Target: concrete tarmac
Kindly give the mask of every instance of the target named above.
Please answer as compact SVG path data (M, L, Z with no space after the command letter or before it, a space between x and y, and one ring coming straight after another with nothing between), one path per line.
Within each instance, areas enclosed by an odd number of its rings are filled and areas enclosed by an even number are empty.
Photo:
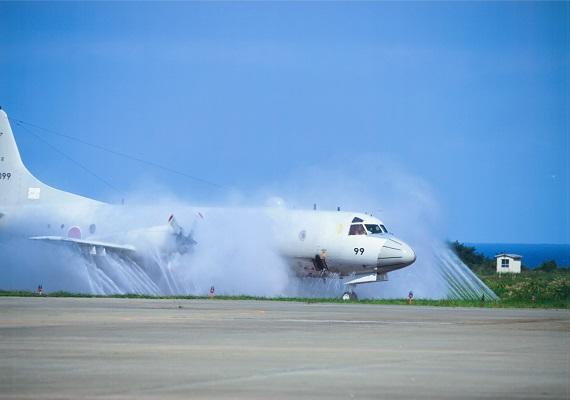
M93 398L128 399L338 399L540 399L569 399L570 312L566 310L533 310L448 308L346 304L312 304L264 301L89 299L70 298L0 298L0 399L70 399Z

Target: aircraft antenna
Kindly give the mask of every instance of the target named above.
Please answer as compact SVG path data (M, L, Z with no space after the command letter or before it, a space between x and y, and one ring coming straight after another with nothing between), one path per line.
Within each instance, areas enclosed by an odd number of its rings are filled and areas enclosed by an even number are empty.
M224 186L186 173L152 161L146 160L139 157L118 151L96 144L68 135L27 122L19 119L9 118L10 120L15 122L19 127L24 127L24 124L34 128L39 129L48 133L66 138L96 149L143 164L175 174L179 175L184 177L222 190Z
M118 193L122 193L121 190L116 187L99 175L97 174L87 167L64 152L24 126L22 125L18 125L28 133L48 146L58 153L60 154L78 166L85 171L99 180L112 189L118 192Z

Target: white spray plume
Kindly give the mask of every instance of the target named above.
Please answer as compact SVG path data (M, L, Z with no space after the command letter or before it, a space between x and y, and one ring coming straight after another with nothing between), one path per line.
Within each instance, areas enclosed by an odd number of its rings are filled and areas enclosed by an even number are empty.
M390 273L390 281L362 286L357 289L361 298L403 298L411 290L420 298L472 297L481 295L481 283L450 251L444 243L440 209L430 186L422 180L404 172L378 155L366 155L358 162L338 162L330 166L313 167L296 173L286 182L245 195L232 191L227 202L231 207L208 213L207 217L198 216L195 208L180 200L163 197L143 205L146 196L131 196L126 207L100 208L92 210L42 210L43 215L24 213L8 216L15 226L28 228L48 214L54 222L74 214L81 221L97 220L98 229L94 238L111 239L116 242L133 244L143 256L135 258L128 256L85 257L68 248L30 241L24 235L0 233L0 289L33 289L41 283L47 291L61 290L101 294L126 293L205 295L213 285L217 294L235 295L332 297L340 295L345 288L339 279L300 279L293 276L285 261L279 256L267 230L270 223L261 212L246 212L241 206L269 205L308 208L317 203L320 208L349 210L369 212L383 220L391 231L413 247L417 255L417 262L410 267ZM170 213L174 213L182 226L193 231L197 244L191 253L165 255L161 249L167 244L166 221ZM63 230L53 225L54 234L62 234Z
M361 298L405 298L411 290L416 298L440 299L449 298L482 298L493 299L497 297L482 281L450 250L445 238L445 222L435 189L426 181L408 172L396 161L387 156L379 154L358 154L357 160L334 160L326 165L321 164L298 171L285 183L263 189L267 196L282 195L290 206L307 208L316 203L318 208L333 210L338 208L369 213L381 219L392 233L412 246L417 256L417 261L411 266L389 273L389 281L358 286L357 291ZM341 282L324 282L320 280L303 280L299 290L303 295L328 297L342 293L345 288Z

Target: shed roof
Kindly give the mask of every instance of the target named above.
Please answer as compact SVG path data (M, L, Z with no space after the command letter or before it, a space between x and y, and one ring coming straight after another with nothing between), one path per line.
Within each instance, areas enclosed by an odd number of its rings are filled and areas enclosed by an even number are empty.
M495 258L504 257L512 258L513 259L518 260L522 259L522 256L520 255L515 254L501 253L496 255Z

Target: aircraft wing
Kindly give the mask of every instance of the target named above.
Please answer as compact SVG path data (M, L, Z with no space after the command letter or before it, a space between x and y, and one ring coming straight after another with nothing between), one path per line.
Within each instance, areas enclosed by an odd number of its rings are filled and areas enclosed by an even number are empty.
M30 240L34 240L53 243L54 244L72 246L82 251L84 255L94 255L103 256L110 252L115 254L120 253L136 253L137 249L132 245L98 241L80 238L80 232L78 228L73 228L78 230L77 236L70 236L66 237L60 236L37 236L29 237ZM191 250L197 243L192 237L192 233L186 234L183 228L177 222L173 215L170 215L168 222L172 231L171 233L176 241L170 246L165 246L166 252L176 252L183 254ZM154 230L148 228L140 230L141 233L152 231Z
M34 240L57 243L64 245L72 245L74 244L78 246L82 249L93 255L103 255L108 251L123 252L121 251L134 252L137 250L134 246L103 242L81 239L56 236L35 236L28 239Z

